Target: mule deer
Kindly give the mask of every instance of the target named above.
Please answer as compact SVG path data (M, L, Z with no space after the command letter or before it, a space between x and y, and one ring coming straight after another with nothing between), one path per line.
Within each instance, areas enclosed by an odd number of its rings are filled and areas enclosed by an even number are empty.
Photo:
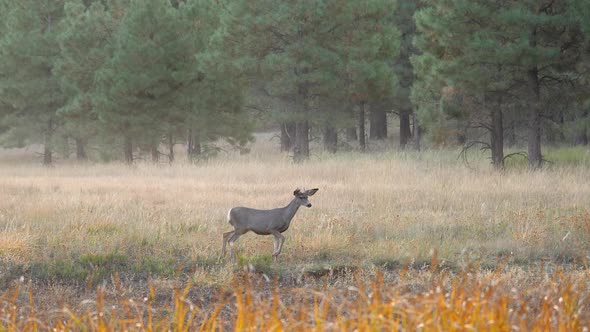
M235 261L236 256L234 248L234 244L239 237L247 232L252 231L259 235L274 235L274 245L273 258L275 262L278 256L281 252L285 239L281 233L285 232L289 227L292 219L300 206L305 206L309 208L313 205L308 201L308 197L314 195L318 190L317 188L304 191L297 189L293 192L294 197L288 205L282 208L278 208L267 210L260 210L244 207L235 207L229 210L228 215L228 221L235 229L223 234L223 244L222 255L226 256L226 245L229 243L232 261Z

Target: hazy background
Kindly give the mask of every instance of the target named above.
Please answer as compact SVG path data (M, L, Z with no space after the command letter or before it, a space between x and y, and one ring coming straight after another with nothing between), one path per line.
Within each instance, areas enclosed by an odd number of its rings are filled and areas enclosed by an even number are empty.
M311 148L311 155L317 151L376 150L374 142L389 141L388 148L415 149L448 146L487 151L495 168L502 169L508 157L527 160L531 169L543 166L545 146L588 146L589 91L588 86L588 4L581 0L500 2L410 1L308 1L284 2L268 1L64 0L58 1L0 1L0 143L6 147L36 146L44 164L72 158L102 162L147 160L174 162L180 148L191 162L206 159L230 148L247 154L255 131L275 131L278 145L273 153L288 152L296 162L310 158L310 142L322 142ZM232 147L219 146L220 140Z
M546 330L583 331L590 324L588 267L590 235L590 150L588 146L590 98L590 3L586 0L437 0L287 1L265 0L0 0L0 330L170 330L174 331L215 330ZM222 234L232 229L226 219L228 209L236 206L269 209L288 205L297 187L319 188L311 209L301 208L294 218L278 262L272 262L272 238L246 234L237 241L237 263L221 256Z

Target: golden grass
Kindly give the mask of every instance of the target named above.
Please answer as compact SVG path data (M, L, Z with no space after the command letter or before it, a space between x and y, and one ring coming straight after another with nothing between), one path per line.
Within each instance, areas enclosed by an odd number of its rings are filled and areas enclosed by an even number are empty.
M33 250L34 240L27 232L18 231L12 232L8 232L0 232L0 256L4 262L24 263L30 256Z
M180 164L169 167L140 164L130 168L120 165L67 165L46 169L33 165L0 168L0 223L4 226L4 233L25 230L36 242L29 253L31 260L42 260L49 253L68 258L74 253L78 254L117 251L124 254L143 255L146 245L152 255L180 255L188 260L213 259L219 254L221 234L231 228L225 219L228 208L240 205L262 208L270 208L286 205L294 188L300 186L319 187L320 191L312 200L314 208L302 208L289 231L282 262L286 265L315 263L319 255L329 260L355 264L370 263L376 259L398 259L427 258L432 248L437 248L443 259L459 260L466 252L490 257L505 250L526 256L528 251L551 255L564 242L570 246L590 239L588 208L590 204L590 181L585 168L554 169L536 173L516 172L495 173L483 167L475 172L461 165L441 162L431 153L426 153L431 160L416 160L414 156L403 159L393 154L374 156L349 155L333 159L318 158L302 165L294 165L283 159L258 160L257 156L220 158L197 166ZM269 255L272 247L271 239L248 234L239 240L240 250L244 256Z
M264 279L277 278L283 288L318 286L325 276L328 288L317 294L317 305L330 307L322 327L333 330L343 328L372 330L370 323L382 318L391 325L376 325L373 330L398 326L417 330L421 321L426 329L452 330L479 329L504 330L517 325L533 331L538 317L518 309L529 306L534 315L550 315L550 321L537 326L560 328L561 322L552 306L567 306L557 299L571 295L570 288L579 292L573 303L589 296L585 263L590 255L590 179L586 166L554 167L532 173L522 170L494 172L483 159L466 168L450 151L428 151L421 153L342 154L334 156L319 154L299 166L291 163L288 156L274 153L275 146L263 137L248 156L229 153L195 165L179 162L171 166L140 163L134 166L65 163L49 169L33 164L0 163L0 285L6 288L23 278L37 299L34 317L47 320L51 308L69 306L77 309L67 321L89 324L99 331L97 316L74 303L95 298L94 289L116 284L120 289L107 294L105 301L116 305L108 317L125 311L122 298L133 298L141 303L149 279L159 300L151 304L159 310L176 312L172 291L194 283L193 289L219 289L231 284L245 268ZM228 209L234 206L269 208L287 205L293 190L300 186L321 188L311 200L313 208L300 210L286 235L285 246L278 265L271 262L272 238L246 234L237 242L242 264L238 267L219 259L222 233L231 229L225 220ZM193 324L220 321L228 317L232 327L240 324L239 291L234 291L230 301L237 310L227 310L227 298L208 298ZM361 282L375 281L385 292L373 309L369 300L364 308L356 302L360 295L340 294L350 287L359 287L354 275L361 273ZM297 309L286 305L276 313L287 330L290 315L302 315L301 329L320 329L316 307ZM261 310L292 296L282 292L275 297L256 298L256 310L244 324L261 324L273 310ZM5 292L5 309L16 303L17 309L27 311L28 296L22 292ZM146 306L136 310L129 306L129 324L148 324ZM438 253L438 265L450 275L434 276L428 271L433 253ZM120 315L106 329L132 328ZM243 291L255 297L273 291L266 286L264 293L257 286ZM552 287L556 288L545 310L541 300ZM211 310L222 303L225 307L214 320ZM466 272L473 261L481 265L472 275ZM158 322L177 330L183 329L161 318ZM541 290L526 285L531 282L548 286ZM474 311L462 316L463 302ZM378 270L386 271L383 280L376 279ZM577 317L587 323L587 311ZM5 311L0 314L0 322L7 317ZM554 272L561 265L567 272ZM410 272L400 272L406 263ZM409 274L416 280L402 279ZM352 315L366 323L353 321ZM259 330L270 326L257 325Z
M98 288L94 301L84 301L75 308L65 307L48 312L38 312L35 307L35 300L31 290L16 288L5 292L0 301L0 331L35 331L40 330L63 331L221 331L225 330L248 331L447 331L510 331L586 331L590 320L590 313L587 308L589 282L587 272L565 273L559 271L524 288L516 289L512 273L483 273L469 270L453 277L434 270L417 273L402 269L400 275L394 284L385 283L383 273L378 273L366 282L357 273L355 283L345 288L318 289L298 288L285 289L270 285L261 277L245 273L235 279L229 290L219 290L206 305L200 299L198 286L189 285L172 290L172 300L166 305L157 305L154 287L150 284L148 293L142 298L121 295L120 285L117 280L114 286L119 289L117 295L109 297L105 288ZM422 289L414 290L415 279L423 279ZM25 304L18 302L17 298L23 294L28 297Z

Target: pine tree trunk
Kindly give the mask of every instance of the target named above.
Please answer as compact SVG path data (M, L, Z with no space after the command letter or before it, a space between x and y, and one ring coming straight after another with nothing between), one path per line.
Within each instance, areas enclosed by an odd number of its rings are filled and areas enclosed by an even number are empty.
M346 139L348 142L357 141L358 139L357 130L356 126L357 125L346 128L345 133ZM354 121L355 122L357 122L356 117L355 110L354 112L354 107L351 107L349 111L348 111L350 115L350 119Z
M169 133L168 138L168 144L169 154L168 152L169 163L173 163L175 159L174 148L175 143L174 142L174 135L171 133Z
M202 148L199 136L195 136L193 140L192 154L194 157L198 157L201 156L202 152Z
M536 169L540 168L542 163L541 144L541 139L540 128L541 118L539 113L538 106L534 105L530 105L528 117L528 151L529 169Z
M588 130L587 121L589 111L587 109L582 112L576 112L574 115L574 120L575 124L572 145L588 145L589 141L588 134L587 135Z
M133 164L133 147L131 135L129 133L125 133L124 138L124 154L125 162L130 165Z
M383 110L371 109L369 113L370 121L370 127L369 138L375 140L381 140L387 138L387 113Z
M413 123L413 134L414 142L413 140L414 148L417 152L421 150L421 143L422 129L416 117L416 113L412 113Z
M358 126L359 128L359 144L360 150L364 152L366 149L365 127L365 110L366 104L365 102L361 102L359 106Z
M529 106L528 117L528 151L529 169L539 169L542 165L541 140L541 124L540 93L540 89L538 73L538 67L535 66L529 70L527 74L531 92L531 97L532 101ZM537 45L536 27L530 34L529 45L534 49Z
M200 140L198 133L192 131L194 130L190 129L189 128L188 135L187 153L189 161L194 161L200 156L202 152Z
M529 105L528 118L528 126L527 130L528 136L528 151L529 169L536 169L540 168L542 163L541 144L541 127L540 102L540 94L537 68L532 68L528 73L529 84L531 85L532 101Z
M307 120L303 120L305 121L300 121L296 123L296 133L294 151L294 158L293 156L295 162L300 162L309 159L309 125Z
M588 145L589 141L586 128L584 126L584 128L577 130L575 134L574 133L573 144L576 145Z
M192 144L193 144L192 129L190 128L188 129L187 138L187 157L190 161L191 160Z
M151 159L153 163L158 163L159 161L160 151L159 153L158 146L155 144L154 144L150 146Z
M410 118L411 110L401 110L399 115L400 125L400 147L402 150L405 149L408 142L411 138Z
M491 110L490 118L491 116L491 142L492 164L495 169L503 169L504 165L503 140L504 133L503 132L503 116L501 108L501 104Z
M82 161L87 160L87 156L85 148L85 145L83 140L79 138L75 138L76 152L76 158L78 161Z
M281 125L281 151L285 152L291 150L294 144L296 135L296 124L293 122L287 122L282 124Z
M47 166L51 166L52 164L52 151L50 147L46 144L44 145L43 160L43 164Z
M324 129L324 140L323 138L324 143L324 147L328 152L335 153L337 152L338 139L337 130L333 127L330 125L326 125Z
M53 165L52 164L52 147L53 129L54 131L53 124L53 118L51 115L50 117L47 124L47 129L45 134L44 143L43 164L47 166Z
M559 120L560 128L558 132L560 142L562 142L562 143L567 141L564 130L563 129L565 122L565 114L564 110L561 110L559 116Z

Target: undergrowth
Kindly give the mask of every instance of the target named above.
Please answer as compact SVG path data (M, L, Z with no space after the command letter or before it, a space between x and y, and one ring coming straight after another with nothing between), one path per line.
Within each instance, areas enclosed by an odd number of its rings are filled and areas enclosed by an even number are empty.
M378 272L366 282L359 271L354 273L354 283L345 288L322 287L316 288L284 288L258 274L239 273L229 287L219 289L205 302L199 292L199 285L190 284L174 288L171 300L166 303L156 300L156 290L151 282L145 295L122 294L116 277L114 288L119 290L111 294L103 287L98 287L93 301L84 301L76 306L66 305L53 311L38 311L35 306L35 293L25 285L16 285L5 291L0 298L0 330L7 331L216 331L226 330L247 331L416 331L446 331L469 330L503 331L508 330L535 331L581 331L590 324L590 312L585 306L588 301L589 274L559 270L525 289L516 289L509 276L499 271L483 276L470 269L457 274L442 272L433 267L429 272L419 292L413 286L413 274L403 269L394 283L384 281L383 272Z

